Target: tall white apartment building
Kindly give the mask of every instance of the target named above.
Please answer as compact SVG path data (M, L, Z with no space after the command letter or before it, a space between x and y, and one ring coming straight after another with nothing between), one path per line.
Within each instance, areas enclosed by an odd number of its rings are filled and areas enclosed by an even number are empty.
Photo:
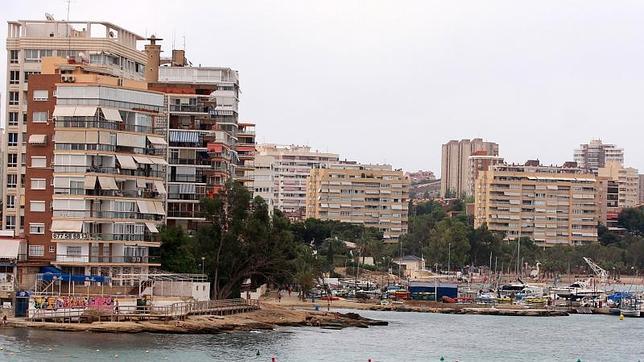
M257 183L257 177L255 181L255 189L262 188L260 195L266 199L268 204L271 204L292 219L301 219L305 218L306 208L307 181L311 169L328 167L339 162L338 154L322 152L314 150L307 146L264 144L259 144L257 148L257 156L267 156L261 159L259 164L264 168L262 174L271 169L273 170L273 186L272 190ZM260 178L267 178L263 174ZM256 168L258 163L256 158Z
M474 179L471 174L470 156L476 155L481 156L498 156L498 144L491 142L486 142L479 138L474 139L452 140L447 143L442 145L441 172L441 197L462 197L471 194Z
M579 148L574 151L574 160L578 165L581 168L588 171L595 172L600 168L605 167L608 162L613 161L623 164L624 162L624 150L613 144L604 144L601 140L597 139L598 140L592 140L587 144L581 144Z
M146 57L144 53L136 49L136 42L145 38L108 22L86 22L39 20L8 21L8 28L6 45L7 55L6 114L6 131L2 141L6 154L6 161L3 165L2 173L6 178L7 187L2 189L3 209L2 229L15 230L16 234L23 232L25 208L24 202L25 186L27 115L27 94L30 75L41 73L41 58L49 56L72 57L100 67L107 74L127 79L143 80Z

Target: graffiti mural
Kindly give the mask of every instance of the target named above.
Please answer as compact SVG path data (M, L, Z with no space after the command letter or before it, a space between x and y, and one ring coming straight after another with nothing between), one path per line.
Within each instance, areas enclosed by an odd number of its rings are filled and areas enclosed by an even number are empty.
M113 299L110 297L92 296L94 297L66 296L35 296L33 299L35 309L55 310L60 309L84 309L88 308L95 309L111 309L113 305Z

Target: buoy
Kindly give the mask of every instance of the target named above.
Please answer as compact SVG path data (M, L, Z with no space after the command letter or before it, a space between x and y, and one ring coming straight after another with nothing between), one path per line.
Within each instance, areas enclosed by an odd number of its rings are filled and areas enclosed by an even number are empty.
M440 359L440 361L444 361L445 360L443 356L441 356Z
M115 353L114 358L118 358L119 356L120 355L116 354Z
M260 356L260 351L258 350L257 349L256 356Z
M271 361L273 362L276 362L276 358L274 357L273 356Z
M52 351L52 348L48 348L48 351Z
M582 362L580 358L579 359L578 357L577 362Z
M621 313L620 312L619 320L624 320L624 315Z

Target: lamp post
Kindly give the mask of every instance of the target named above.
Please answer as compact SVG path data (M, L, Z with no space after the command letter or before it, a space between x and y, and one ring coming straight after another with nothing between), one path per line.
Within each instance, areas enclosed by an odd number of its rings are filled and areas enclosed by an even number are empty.
M205 274L205 257L202 256L201 259L201 264L202 274Z
M451 268L451 243L452 242L448 243L448 275L450 274Z

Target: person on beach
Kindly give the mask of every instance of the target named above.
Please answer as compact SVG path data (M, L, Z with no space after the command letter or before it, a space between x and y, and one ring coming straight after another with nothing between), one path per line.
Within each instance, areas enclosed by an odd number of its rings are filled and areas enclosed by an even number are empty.
M3 314L2 321L2 325L5 326L7 325L7 315L5 314Z
M282 299L281 290L282 289L278 290L278 302L281 303L281 297Z

